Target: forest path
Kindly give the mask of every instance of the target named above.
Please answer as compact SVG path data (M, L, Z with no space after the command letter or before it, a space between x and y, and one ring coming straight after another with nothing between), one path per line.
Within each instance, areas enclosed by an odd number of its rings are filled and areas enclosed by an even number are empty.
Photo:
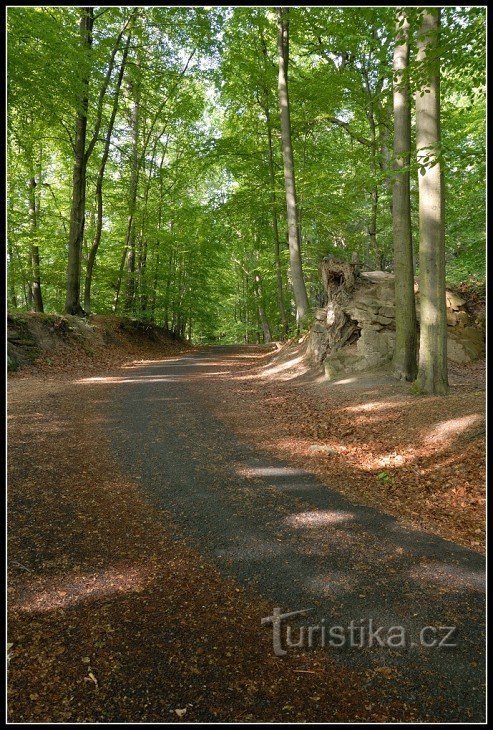
M94 375L13 378L9 386L9 640L12 644L9 674L9 716L14 721L98 722L221 721L477 721L483 719L483 556L435 536L400 526L393 518L374 509L356 505L303 470L243 442L214 413L227 395L237 398L235 371L256 348L210 348L166 360L139 362ZM329 627L344 626L345 646L320 648L320 634L313 632L314 650L289 648L286 657L274 656L271 625L260 625L276 606L284 612L313 608L292 624L294 642L300 628L324 619L327 635ZM350 621L368 630L370 619L382 639L390 626L402 626L408 635L406 648L348 647ZM455 648L408 647L423 626L456 626ZM237 400L245 419L252 418L246 401Z
M212 348L183 357L134 367L125 376L115 379L110 398L104 402L111 438L120 461L160 507L171 511L176 522L198 550L218 567L221 572L254 589L284 612L312 608L302 621L313 626L323 618L326 626L364 626L383 627L382 637L392 625L405 628L406 648L373 647L329 649L343 665L382 669L388 673L397 696L438 720L482 719L483 584L484 560L481 555L433 535L402 527L393 518L368 507L357 505L318 482L314 476L264 454L245 444L212 415L201 398L213 394L215 377L227 377L236 348ZM458 627L449 639L458 645L454 648L419 647L419 631L425 627ZM442 639L447 632L441 629L436 635ZM259 632L271 631L270 627L259 627ZM314 633L314 644L321 642ZM430 631L424 639L434 638Z

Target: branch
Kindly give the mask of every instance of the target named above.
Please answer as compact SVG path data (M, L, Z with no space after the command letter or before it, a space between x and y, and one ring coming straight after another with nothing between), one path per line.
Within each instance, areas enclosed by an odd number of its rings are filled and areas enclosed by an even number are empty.
M142 153L140 158L141 164L145 157L145 153L151 137L155 125L160 114L178 87L181 80L185 74L192 59L195 54L195 48L189 56L184 67L180 73L177 81L168 94L163 100L159 106L155 114L147 134L145 138ZM165 127L159 138L163 135L166 128L166 124Z
M136 15L137 7L130 16L125 23L117 37L114 47L113 47L107 72L100 90L98 101L96 116L96 122L93 134L85 153L86 161L88 160L92 153L98 138L102 120L103 107L106 94L113 71L115 64L115 59L123 36L130 23L132 22Z
M62 224L65 234L67 234L67 230L66 223L65 219L60 209L54 192L51 184L44 182L41 186L48 188L49 191L53 199L58 213L61 220Z
M72 150L75 151L75 147L74 140L69 128L68 127L61 117L59 120L62 126L67 134Z
M322 115L315 119L312 123L317 123L321 122L326 121L332 124L336 125L345 130L348 135L360 143L368 147L372 147L372 144L370 140L366 138L359 135L350 128L349 123L343 121L335 117L328 115Z
M99 13L94 16L94 21L96 20L109 10L112 8L110 7L105 7L107 8L103 8Z

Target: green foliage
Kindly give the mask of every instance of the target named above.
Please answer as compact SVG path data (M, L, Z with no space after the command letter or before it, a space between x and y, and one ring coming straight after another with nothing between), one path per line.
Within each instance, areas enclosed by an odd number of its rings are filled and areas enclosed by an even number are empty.
M116 290L120 284L119 310L134 276L137 292L129 305L132 316L151 319L199 342L263 341L262 311L274 338L286 337L280 311L273 214L279 229L279 266L289 334L296 334L286 233L286 213L277 90L277 26L272 7L160 7L138 8L121 91L103 184L103 229L92 282L92 311L106 313L113 311ZM355 250L370 269L379 263L389 271L392 267L391 187L393 178L391 97L394 7L298 7L290 9L290 49L289 82L292 130L304 268L311 305L317 306L321 292L319 262L328 253L347 261ZM29 310L33 244L39 246L43 297L47 311L61 311L64 300L73 167L73 144L83 68L89 71L88 137L95 132L99 98L114 45L134 9L127 7L96 7L92 49L83 54L79 40L77 7L9 7L8 12L8 237L9 305ZM450 282L485 280L485 8L444 8L441 53L443 146L439 152L445 168L447 277ZM125 33L115 55L115 66L102 102L100 130L88 165L81 287L96 227L95 188L123 50ZM134 221L136 260L134 274L122 263L129 219L131 166L135 153L139 165ZM133 90L138 85L141 94L136 150L131 135ZM417 162L411 155L414 242L417 247ZM36 180L36 220L33 226L28 182ZM411 63L412 90L419 89L423 68ZM372 202L377 194L376 236L369 236ZM410 9L413 34L412 58L420 8ZM269 165L269 133L272 145L272 176Z

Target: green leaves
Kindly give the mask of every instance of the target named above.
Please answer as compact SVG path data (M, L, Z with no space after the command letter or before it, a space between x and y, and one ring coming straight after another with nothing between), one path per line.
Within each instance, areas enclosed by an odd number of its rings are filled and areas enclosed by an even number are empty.
M260 272L265 313L278 336L280 325L273 211L278 227L280 272L285 307L292 320L282 163L277 102L276 23L272 9L261 7L155 7L140 8L121 90L103 185L104 211L102 238L94 273L94 312L111 312L122 260L127 227L131 160L131 84L140 84L139 176L136 209L137 314L179 327L190 323L196 339L255 340L262 335L252 271ZM389 114L395 22L394 7L297 7L290 8L290 93L294 159L301 216L302 256L313 304L319 285L318 263L325 254L348 260L354 250L373 267L375 261L368 234L374 191L378 192L376 238L388 269L392 262L391 185L397 174L388 155L392 148L393 120ZM29 204L27 183L34 163L39 207L38 234L43 290L47 311L61 308L64 298L67 234L71 191L72 151L81 64L90 64L91 74L88 126L93 131L99 94L116 36L133 9L128 7L96 8L91 53L81 55L75 7L10 7L7 12L9 165L8 200L9 269L18 302L26 308L29 276ZM425 94L424 79L441 58L442 149L411 156L411 194L415 198L417 179L441 160L445 169L448 274L455 279L484 276L485 205L485 9L480 7L444 7L439 52L415 62L417 33L422 8L408 8L411 44L410 82L412 93ZM88 171L82 277L95 228L95 186L110 114L120 51L102 105L102 122ZM269 169L269 134L272 146L273 181Z

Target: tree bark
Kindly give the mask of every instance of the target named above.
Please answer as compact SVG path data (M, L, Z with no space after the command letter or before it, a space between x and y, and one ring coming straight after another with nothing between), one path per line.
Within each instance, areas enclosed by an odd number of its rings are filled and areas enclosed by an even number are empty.
M17 308L18 304L17 296L16 291L16 283L14 273L15 266L14 265L14 252L10 236L7 236L8 269L8 275L7 273L8 283L8 287L10 304L13 308Z
M420 341L418 380L421 392L429 394L444 394L448 393L446 299L445 294L445 251L443 171L441 162L440 97L439 44L440 8L425 8L418 35L418 46L417 60L423 67L425 82L416 92L416 141L419 176L419 219Z
M254 284L257 303L258 314L263 334L263 343L270 343L272 339L271 329L265 310L264 297L261 277L259 273L254 273Z
M270 109L266 107L265 112L268 140L268 155L269 167L270 189L270 196L272 228L274 241L274 255L276 275L277 297L282 332L283 336L287 336L288 332L288 321L284 299L283 277L280 256L280 242L275 189L275 175L273 153L272 133L270 117Z
M112 308L112 312L116 312L118 308L120 294L123 275L127 253L127 246L125 245L123 249L122 255L120 261L119 269L117 279L115 286L115 291Z
M138 284L140 296L140 313L144 318L147 312L149 299L147 263L148 255L147 225L148 213L148 203L151 184L156 168L156 156L157 144L160 138L156 138L151 155L149 167L149 172L145 181L140 229L140 246L138 270ZM164 157L164 152L159 167L160 188L159 219L158 230L160 229L162 189L162 178L161 174Z
M379 135L380 161L379 165L381 171L385 176L384 185L385 189L389 196L389 209L392 218L392 210L393 206L392 197L393 182L392 165L392 159L389 147L390 126L392 122L392 116L393 110L391 105L384 107L380 100L377 104L377 114Z
M394 253L396 338L393 362L393 372L398 379L414 381L417 373L417 327L414 288L414 278L410 199L410 171L411 123L409 89L409 23L406 11L400 7L396 12L396 39L393 62L394 80L393 95L394 117L394 163L395 177L392 193L393 200L392 207L393 242Z
M158 217L155 248L156 252L152 287L151 292L151 305L150 303L151 317L152 321L155 321L155 312L159 270L160 263L162 219L163 201L163 176L164 152L163 152L158 169L159 183L159 194Z
M133 307L136 292L135 279L136 239L135 230L135 217L139 176L140 169L138 149L140 114L140 95L139 82L132 84L133 101L131 115L132 143L132 153L128 218L126 240L127 259L126 263L127 275L127 279L125 299L125 311L130 312Z
M270 201L272 228L274 243L274 259L276 274L277 297L282 335L285 337L288 333L288 319L284 299L284 295L283 278L280 257L280 242L277 209L276 192L276 186L274 162L274 152L272 134L272 128L269 99L269 90L266 82L262 88L263 98L262 108L264 113L266 125L268 145L268 160L270 191ZM268 62L268 57L267 46L263 32L260 30L260 39L264 63L264 69L267 70Z
M170 317L171 287L173 277L175 269L175 254L173 244L171 244L168 263L168 270L165 293L164 304L164 325L166 329L171 330ZM173 232L173 223L171 220L170 225L171 236Z
M35 189L37 184L34 176L29 179L29 213L31 229L30 255L31 263L31 282L30 286L32 294L32 305L35 312L44 312L41 286L40 263L39 247L37 243L37 235L38 231L37 218L37 210Z
M366 94L368 98L368 104L367 117L370 129L370 166L373 182L370 193L371 205L368 225L369 249L373 253L375 260L375 268L381 271L382 265L382 255L378 245L377 232L377 220L378 214L379 192L377 180L378 165L377 164L378 145L377 138L377 127L375 115L375 104L368 71L364 65L363 69L364 85Z
M84 70L81 82L82 90L77 113L74 148L74 162L72 188L72 202L70 220L67 273L67 285L65 309L66 313L76 315L84 314L80 302L80 279L81 257L84 230L85 212L86 178L87 161L86 148L87 121L89 86L89 67ZM88 54L92 45L92 31L94 20L94 7L81 8L81 16L79 25L82 49Z
M302 324L308 313L308 300L302 266L300 232L298 221L298 213L296 193L294 163L292 145L288 82L289 40L289 31L288 8L278 8L278 51L279 63L278 86L281 128L281 134L284 168L288 230L291 278L296 309L296 315L298 326Z

